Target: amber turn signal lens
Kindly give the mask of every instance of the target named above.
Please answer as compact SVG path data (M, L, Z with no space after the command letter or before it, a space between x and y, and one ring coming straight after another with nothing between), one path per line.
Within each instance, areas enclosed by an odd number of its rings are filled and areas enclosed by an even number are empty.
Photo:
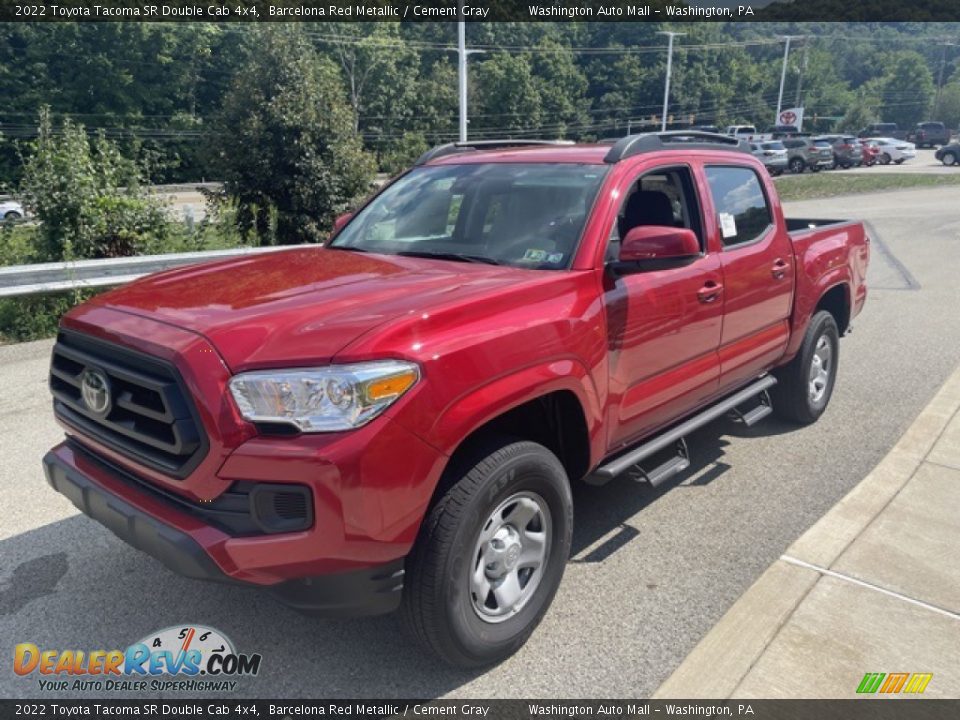
M369 402L376 402L397 397L402 394L412 386L418 380L418 374L412 370L385 378L373 380L368 383L366 387L366 397Z

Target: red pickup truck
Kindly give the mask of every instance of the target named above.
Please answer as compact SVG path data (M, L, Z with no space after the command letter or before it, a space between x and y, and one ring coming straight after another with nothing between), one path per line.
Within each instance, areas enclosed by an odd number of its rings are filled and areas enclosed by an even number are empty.
M372 614L401 609L416 639L450 663L472 667L499 661L520 647L547 611L565 570L574 519L571 482L603 483L620 475L658 485L688 467L687 434L728 412L750 425L774 410L799 423L815 422L830 401L837 371L838 341L865 303L869 240L859 222L784 219L774 185L741 140L713 134L688 132L634 135L607 146L511 142L448 145L432 150L349 217L341 218L327 247L298 248L163 272L96 297L67 313L52 353L50 379L54 411L67 437L43 459L49 484L123 539L185 576L260 586L297 609L326 614Z

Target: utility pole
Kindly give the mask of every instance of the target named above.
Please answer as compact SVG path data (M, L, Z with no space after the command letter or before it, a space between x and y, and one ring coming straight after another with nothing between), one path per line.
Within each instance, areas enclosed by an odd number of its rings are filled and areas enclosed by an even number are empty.
M802 90L804 74L808 66L808 50L809 44L805 42L803 46L803 54L799 69L799 73L795 103L795 107L801 107L802 95Z
M777 37L785 41L785 46L780 84L777 106L775 124L779 124L779 119L782 108L782 104L784 92L786 75L791 41L794 39L802 39L804 36L797 36L786 35Z
M943 78L946 63L947 47L956 47L957 43L946 41L942 41L938 44L943 48L941 56L941 61L938 76L937 86L933 116L936 118L939 116L940 107L942 96Z
M684 33L669 31L659 31L657 35L664 35L668 36L668 53L665 82L664 95L662 114L661 131L666 131L669 100L670 85L671 79L673 46L675 37L687 35Z

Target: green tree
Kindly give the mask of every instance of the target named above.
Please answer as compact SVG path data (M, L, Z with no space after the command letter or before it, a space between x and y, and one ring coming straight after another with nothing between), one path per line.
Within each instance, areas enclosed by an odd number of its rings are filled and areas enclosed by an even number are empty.
M542 101L529 60L525 56L499 52L472 68L472 81L470 105L471 132L493 131L500 135L511 134L540 127L542 119Z
M337 66L327 58L319 57L297 25L254 28L254 41L245 63L236 75L213 125L216 139L214 162L225 184L225 192L236 199L241 230L254 230L262 243L288 244L320 241L332 225L333 218L370 190L374 172L373 160L364 151L355 130L355 116L344 95Z
M894 54L888 71L884 77L882 86L883 100L880 110L882 119L887 122L896 122L902 127L908 127L927 118L935 93L935 88L932 74L923 56L913 51L902 51Z
M169 243L172 227L160 202L141 188L141 167L135 162L122 156L116 145L101 135L91 141L84 127L66 120L61 127L55 129L48 108L43 108L40 113L38 136L25 163L19 193L27 209L40 220L37 247L38 259L59 260L80 257L115 257L161 250Z

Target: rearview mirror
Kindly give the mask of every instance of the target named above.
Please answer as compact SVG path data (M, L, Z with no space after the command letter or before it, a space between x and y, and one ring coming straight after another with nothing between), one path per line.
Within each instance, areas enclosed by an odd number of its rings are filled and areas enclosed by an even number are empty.
M353 212L348 212L343 214L342 214L335 219L333 226L333 233L337 233L351 220L353 216Z
M630 229L621 241L618 261L614 263L616 272L623 273L679 267L690 263L700 255L700 245L696 234L690 229L665 226L641 226Z

